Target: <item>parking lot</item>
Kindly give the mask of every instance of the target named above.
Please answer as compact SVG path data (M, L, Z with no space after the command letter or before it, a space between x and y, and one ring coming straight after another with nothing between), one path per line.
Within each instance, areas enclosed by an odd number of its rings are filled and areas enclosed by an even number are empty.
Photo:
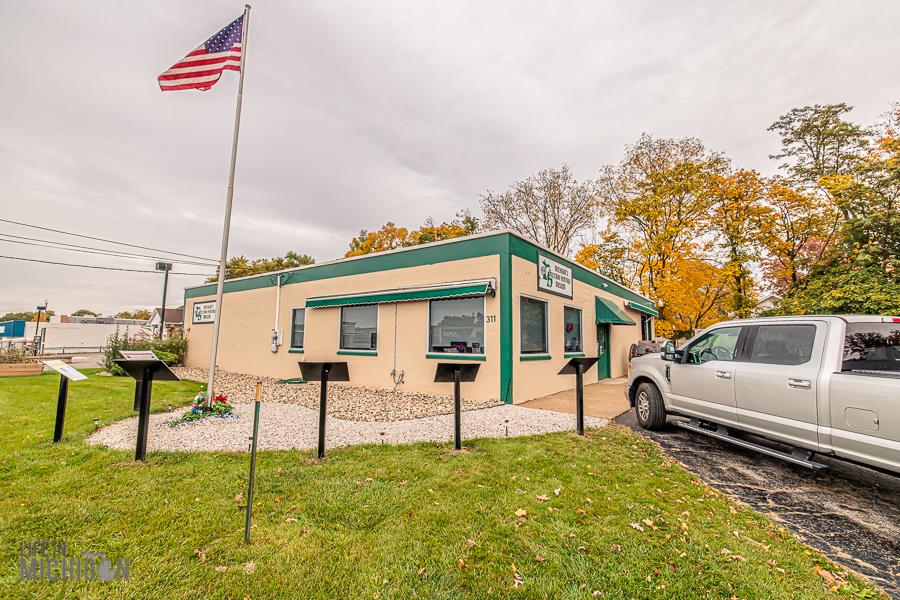
M880 585L894 600L900 600L900 477L880 473L867 468L817 455L814 460L830 466L828 470L816 472L750 451L704 435L669 426L660 431L647 431L638 426L632 409L617 418L617 422L658 443L666 453L678 460L709 484L779 523L809 545L821 551L836 563L853 569ZM762 441L750 436L755 443Z

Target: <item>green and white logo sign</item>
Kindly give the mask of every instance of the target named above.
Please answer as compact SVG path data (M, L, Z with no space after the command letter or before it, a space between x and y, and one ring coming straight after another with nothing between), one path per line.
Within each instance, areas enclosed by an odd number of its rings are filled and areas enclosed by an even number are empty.
M203 302L195 303L193 309L193 317L192 324L210 323L214 322L216 306L216 301L209 301L207 302Z
M537 258L538 264L538 290L562 296L571 299L573 298L573 277L572 268L544 254L538 252Z

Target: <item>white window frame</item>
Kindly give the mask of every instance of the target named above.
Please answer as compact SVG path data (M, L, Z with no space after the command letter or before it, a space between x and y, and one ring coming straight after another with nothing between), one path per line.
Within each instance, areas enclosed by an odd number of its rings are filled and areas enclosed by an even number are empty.
M380 335L381 326L380 321L380 309L381 303L372 303L374 304L348 305L339 307L339 316L338 320L339 330L337 349L338 353L347 353L347 352L377 355L378 351L377 346L375 350L367 349L359 349L345 348L341 347L343 332L343 309L364 306L374 306L376 309L376 335L379 335L377 345L381 344Z
M565 349L566 340L565 331L563 333L563 346L564 354L585 354L585 348L586 346L584 332L584 316L585 310L581 307L567 304L563 304L563 328L565 329L566 320L565 319L565 309L568 308L577 310L581 313L580 326L581 329L580 334L580 339L582 347L581 351L569 351Z
M304 350L305 346L306 332L306 322L305 315L306 307L304 306L302 307L291 307L291 313L289 335L289 350ZM297 310L302 310L304 314L304 343L300 346L293 346L294 323L294 319L295 311L299 311Z
M519 357L548 357L552 355L552 350L551 329L552 331L550 312L550 300L526 294L519 294L520 300L518 309L519 331ZM522 352L522 335L521 298L523 297L546 304L545 335L547 352Z

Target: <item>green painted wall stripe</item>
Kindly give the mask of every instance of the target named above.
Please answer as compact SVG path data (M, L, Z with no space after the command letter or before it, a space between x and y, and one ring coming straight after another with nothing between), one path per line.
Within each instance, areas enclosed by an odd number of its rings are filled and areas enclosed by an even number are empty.
M498 254L507 246L506 238L511 236L507 234L470 239L461 238L458 242L436 245L426 244L406 251L389 254L381 253L372 254L360 259L333 262L329 264L308 266L282 275L290 275L290 280L282 285L290 285L353 275L434 264ZM225 281L224 293L236 292L271 287L275 287L275 276L267 273L245 279ZM215 295L216 283L185 290L185 299Z
M365 356L377 356L377 351L354 351L340 350L336 352L339 355L344 355Z
M520 355L520 361L528 361L547 360L551 360L552 357L549 355Z
M506 253L510 253L525 260L536 263L539 247L528 241L507 233L475 238L460 238L450 243L435 245L427 244L404 251L390 254L378 253L350 261L339 261L322 265L313 265L284 273L282 286L366 273L379 272L403 268L427 265ZM556 259L572 268L575 279L607 291L628 300L632 300L647 305L649 301L620 285L597 275L572 261L554 254ZM224 293L236 292L276 286L275 275L267 273L244 279L225 281ZM185 299L215 295L216 283L185 289Z
M452 287L440 289L425 290L393 291L377 294L370 294L354 296L334 297L327 297L320 299L307 299L306 308L345 306L353 305L422 300L449 298L468 296L484 296L487 292L488 284L484 284Z
M432 359L439 359L444 360L446 359L453 360L484 361L486 361L486 357L482 355L478 355L463 353L454 354L452 353L427 353L425 358Z
M499 254L500 270L499 292L500 296L500 340L501 344L500 353L501 365L500 400L509 403L513 403L512 391L513 365L513 304L511 274L512 270L512 261L511 254L507 251Z

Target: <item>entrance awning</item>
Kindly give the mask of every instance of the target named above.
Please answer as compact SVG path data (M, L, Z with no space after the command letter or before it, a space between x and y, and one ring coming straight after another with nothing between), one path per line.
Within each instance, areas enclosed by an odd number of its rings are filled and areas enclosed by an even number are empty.
M306 308L315 308L345 306L380 303L457 298L483 296L496 290L494 279L485 279L406 287L358 293L313 297L308 298L306 302Z
M625 301L625 305L633 309L638 311L655 317L659 317L659 313L649 304L649 301L645 304L632 301Z
M613 301L602 298L595 295L596 305L596 323L605 323L619 325L628 325L633 326L637 324L619 309Z

